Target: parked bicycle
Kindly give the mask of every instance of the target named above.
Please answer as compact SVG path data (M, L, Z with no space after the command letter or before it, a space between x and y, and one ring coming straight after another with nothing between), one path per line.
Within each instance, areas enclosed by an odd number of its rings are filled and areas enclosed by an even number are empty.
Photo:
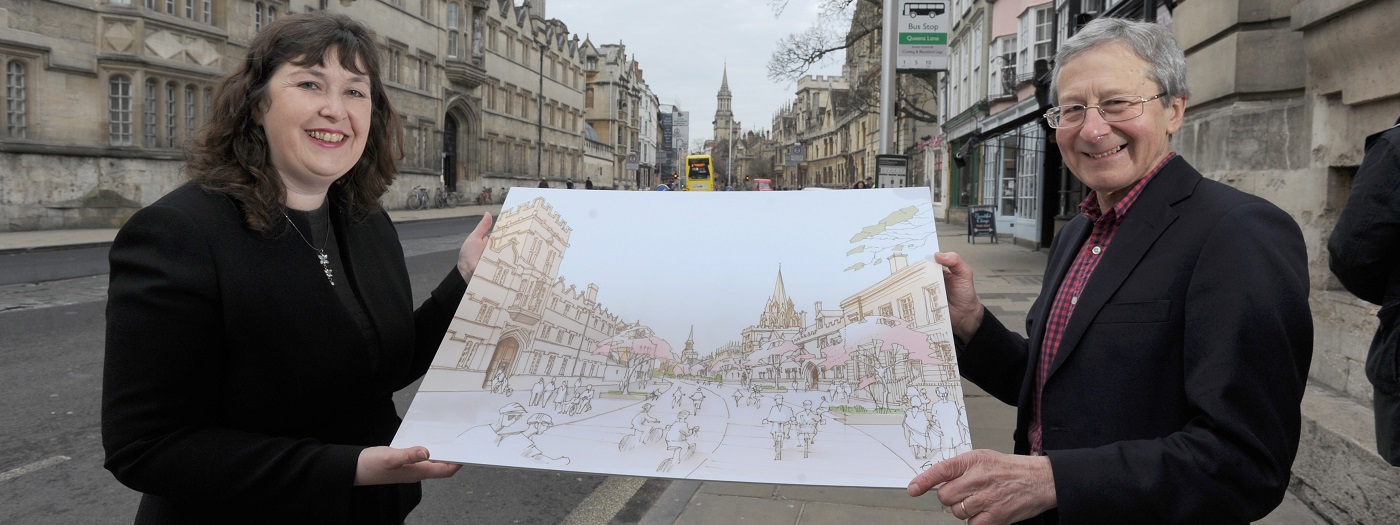
M494 204L492 189L491 187L487 186L481 190L476 199L476 204L479 205Z
M434 208L444 208L448 207L448 201L442 186L434 189L432 204Z
M420 185L412 189L409 194L407 200L407 207L411 210L417 210L427 208L429 201L429 197L428 190L424 187Z
M466 204L467 202L467 197L463 194L454 190L448 190L444 192L448 208Z

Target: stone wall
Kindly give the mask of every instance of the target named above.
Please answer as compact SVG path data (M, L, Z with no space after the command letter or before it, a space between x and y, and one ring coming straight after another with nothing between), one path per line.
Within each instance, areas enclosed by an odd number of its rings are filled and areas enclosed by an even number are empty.
M0 224L0 231L21 231L55 229L117 228L138 209L151 203L184 181L180 173L181 160L175 159L0 152L0 192L0 216L6 217Z

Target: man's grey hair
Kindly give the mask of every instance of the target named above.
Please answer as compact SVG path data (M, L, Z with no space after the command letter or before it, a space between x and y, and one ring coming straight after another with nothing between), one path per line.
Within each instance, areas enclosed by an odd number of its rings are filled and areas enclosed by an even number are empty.
M1138 57L1148 63L1147 78L1157 84L1168 96L1161 99L1163 106L1169 105L1171 98L1189 98L1189 90L1186 83L1186 67L1184 54L1177 40L1165 26L1154 23L1107 17L1093 20L1060 46L1055 56L1055 67L1050 86L1050 96L1054 104L1058 104L1058 86L1059 76L1064 66L1084 54L1105 45L1121 44ZM1144 97L1151 97L1157 93L1140 93Z

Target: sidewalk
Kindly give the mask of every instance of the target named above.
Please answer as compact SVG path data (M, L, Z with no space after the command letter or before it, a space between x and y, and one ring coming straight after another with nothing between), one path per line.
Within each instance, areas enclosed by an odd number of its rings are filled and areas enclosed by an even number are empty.
M917 498L909 497L904 489L869 489L687 481L673 481L640 522L645 525L731 525L738 523L813 525L863 523L945 525L963 523L943 508L932 494ZM1038 294L1049 250L1015 245L1005 236L997 244L982 236L969 244L965 223L938 223L940 250L957 252L973 266L980 300L1009 327L1021 331L1027 310ZM975 447L1011 452L1016 410L994 399L971 383L964 382L964 394ZM1278 509L1257 523L1265 525L1323 525L1327 523L1290 492Z
M118 230L115 228L103 229L50 230L17 232L0 232L0 254L60 248L95 247L110 245ZM399 223L470 216L479 216L489 211L494 215L499 213L500 205L471 205L452 208L415 210L391 210L389 214L394 223Z

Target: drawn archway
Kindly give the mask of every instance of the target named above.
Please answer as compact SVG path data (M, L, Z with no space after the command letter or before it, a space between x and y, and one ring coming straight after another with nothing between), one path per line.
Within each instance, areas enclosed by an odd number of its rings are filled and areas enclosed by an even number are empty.
M513 338L502 339L498 344L489 362L481 388L485 389L490 388L490 382L498 370L503 370L506 378L509 379L513 374L512 366L519 352L520 346L519 341Z
M808 384L808 389L813 390L818 390L820 386L820 373L818 367L809 362L804 365L809 379Z

